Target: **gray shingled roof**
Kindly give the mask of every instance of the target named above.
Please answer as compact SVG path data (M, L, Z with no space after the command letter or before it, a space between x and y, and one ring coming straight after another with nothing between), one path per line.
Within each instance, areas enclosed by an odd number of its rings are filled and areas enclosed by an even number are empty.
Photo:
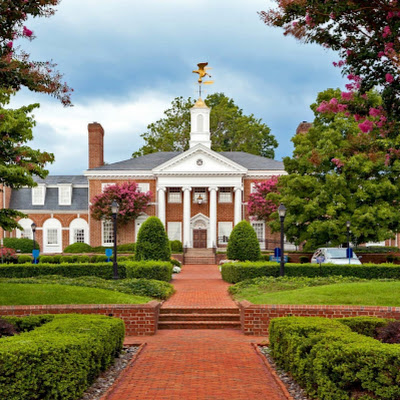
M47 185L54 185L66 183L70 183L73 185L88 185L88 181L86 176L81 175L50 175L43 179L42 179L38 177L34 177L34 181L38 183L44 183Z
M88 188L73 188L72 195L72 201L70 206L60 206L58 203L58 188L46 188L45 204L43 206L37 205L32 205L32 199L31 188L23 188L21 189L12 191L10 205L10 209L27 210L46 210L83 211L88 210ZM48 183L49 176L46 180L46 183Z
M138 170L149 171L180 154L182 152L158 152L135 158L133 158L99 167L91 169L96 171L113 170ZM284 170L283 162L270 159L243 152L220 152L221 155L237 163L250 170Z

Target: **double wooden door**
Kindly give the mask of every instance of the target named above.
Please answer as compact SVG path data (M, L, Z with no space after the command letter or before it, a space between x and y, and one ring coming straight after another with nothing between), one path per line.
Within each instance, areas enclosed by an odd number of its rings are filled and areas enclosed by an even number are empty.
M207 230L205 229L197 229L193 230L193 247L196 248L206 248L207 246Z

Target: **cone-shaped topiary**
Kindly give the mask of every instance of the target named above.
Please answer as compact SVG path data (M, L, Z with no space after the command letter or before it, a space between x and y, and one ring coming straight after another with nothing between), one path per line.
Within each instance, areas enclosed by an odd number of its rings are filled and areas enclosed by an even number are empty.
M135 259L139 261L142 260L154 260L169 261L170 259L171 253L168 236L160 219L156 217L149 217L141 226L137 236Z
M256 233L250 223L244 220L235 226L230 235L227 248L227 255L228 259L233 260L248 261L258 261L261 257L260 246L257 237Z

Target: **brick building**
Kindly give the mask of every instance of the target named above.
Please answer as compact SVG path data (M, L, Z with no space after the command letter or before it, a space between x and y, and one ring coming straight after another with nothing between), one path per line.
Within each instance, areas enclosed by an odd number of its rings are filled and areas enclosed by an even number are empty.
M13 208L24 212L28 217L19 221L23 229L7 234L16 237L32 237L31 223L37 224L36 236L43 253L59 253L68 245L75 242L84 242L94 246L113 244L112 223L108 221L97 221L91 218L89 210L90 199L102 192L106 186L134 180L142 191L151 191L153 195L151 203L144 214L118 231L118 244L135 242L139 227L148 216L157 215L164 224L170 240L180 240L189 248L208 248L225 246L233 226L243 219L249 219L246 210L246 202L255 182L264 180L274 175L285 174L282 162L242 152L216 152L211 149L209 125L211 110L200 98L191 110L191 136L189 150L182 152L159 152L110 164L104 166L104 131L101 125L95 122L88 125L89 154L89 167L82 176L49 176L45 180L37 179L38 187L10 191L6 187L0 200L0 207ZM277 238L272 236L263 221L251 221L262 247L275 248Z

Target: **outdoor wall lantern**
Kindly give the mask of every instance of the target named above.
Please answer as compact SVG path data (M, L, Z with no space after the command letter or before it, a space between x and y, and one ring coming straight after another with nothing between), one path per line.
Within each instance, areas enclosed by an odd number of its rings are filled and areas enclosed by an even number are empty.
M200 205L203 203L203 198L200 194L197 198L197 202L199 206Z

